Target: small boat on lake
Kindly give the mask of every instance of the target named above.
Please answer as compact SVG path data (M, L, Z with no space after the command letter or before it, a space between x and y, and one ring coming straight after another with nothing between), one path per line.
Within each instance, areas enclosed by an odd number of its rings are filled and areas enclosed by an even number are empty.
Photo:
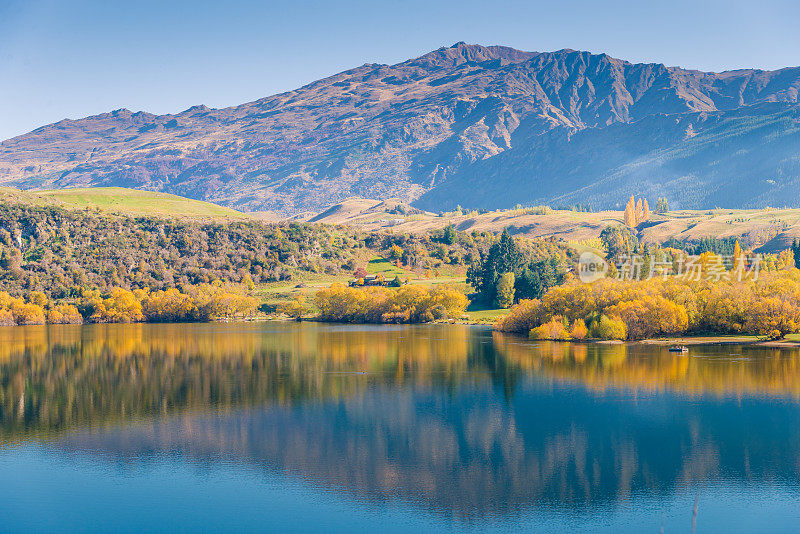
M671 352L676 352L685 353L689 351L688 347L684 345L673 345L667 349Z

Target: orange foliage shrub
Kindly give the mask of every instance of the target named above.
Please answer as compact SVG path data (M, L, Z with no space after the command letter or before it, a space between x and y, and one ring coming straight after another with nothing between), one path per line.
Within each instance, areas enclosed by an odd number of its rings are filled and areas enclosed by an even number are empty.
M587 328L585 322L577 318L573 323L570 329L570 335L572 339L578 340L582 340L587 338L589 333Z

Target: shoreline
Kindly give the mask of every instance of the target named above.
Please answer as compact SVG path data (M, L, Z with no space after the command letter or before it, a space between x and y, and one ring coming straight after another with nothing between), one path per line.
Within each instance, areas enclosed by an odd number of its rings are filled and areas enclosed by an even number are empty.
M709 335L689 336L670 338L652 338L640 340L602 340L598 339L576 340L535 340L544 341L583 344L618 345L622 344L637 345L668 346L677 345L693 346L710 345L723 346L727 345L736 346L752 346L770 348L800 348L800 333L797 339L765 340L753 335ZM492 323L464 320L437 321L425 323L333 323L312 318L304 318L298 319L274 317L267 317L262 321L299 322L313 322L323 324L336 324L382 326L413 325L432 325L475 326L490 328L494 331ZM507 332L503 333L528 339L525 335Z
M697 346L750 346L764 348L800 348L800 339L793 339L771 340L760 339L756 336L686 336L678 338L656 338L637 340L601 340L597 339L575 340L548 340L540 339L531 341L543 341L592 345L636 345L666 347L677 345L683 345L688 347ZM509 335L516 335L524 339L530 339L520 334L505 333Z
M573 340L533 340L566 343L608 345L636 345L661 346L684 345L688 347L695 346L751 346L765 348L800 348L800 335L796 334L796 339L767 340L751 335L710 335L688 336L669 338L653 338L638 340L607 340L595 339ZM204 322L170 322L146 321L131 323L88 323L17 325L0 325L9 328L24 326L77 326L121 324L220 324L243 323L266 323L270 322L289 323L309 322L323 324L339 324L357 326L394 326L403 325L412 326L417 325L468 326L492 328L492 324L487 322L459 320L443 321L437 321L425 323L335 323L321 320L311 317L296 318L275 316L255 316L250 318L222 319ZM524 339L530 339L522 334L506 332L499 332Z
M775 340L768 340L760 339L756 336L688 336L680 338L666 338L648 339L631 342L646 345L655 345L659 346L676 345L694 346L703 345L712 345L723 346L727 345L767 347L778 348L796 348L800 347L800 340L787 339Z

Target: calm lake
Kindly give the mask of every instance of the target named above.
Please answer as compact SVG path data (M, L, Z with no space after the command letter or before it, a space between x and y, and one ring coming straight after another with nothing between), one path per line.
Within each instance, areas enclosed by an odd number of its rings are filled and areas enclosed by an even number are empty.
M795 532L800 530L800 351L731 347L699 347L682 356L658 347L545 343L494 333L489 328L456 326L353 326L267 323L253 324L44 326L0 328L0 532L104 531L109 532L198 531L426 532L455 531L608 532Z

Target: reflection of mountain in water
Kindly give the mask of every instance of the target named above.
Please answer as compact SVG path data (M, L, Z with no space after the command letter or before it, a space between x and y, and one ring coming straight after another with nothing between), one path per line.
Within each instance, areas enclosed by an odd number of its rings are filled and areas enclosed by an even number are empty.
M144 459L152 454L175 453L199 463L221 460L288 472L318 484L371 500L406 500L461 517L505 514L537 503L591 509L637 494L670 493L687 483L727 478L740 483L800 483L800 413L797 409L800 354L752 349L732 357L729 348L697 349L704 357L675 356L659 348L533 343L472 327L361 327L292 325L145 325L0 329L0 435L6 443L47 435L55 439L53 447L79 455L94 451L108 458Z
M287 408L259 408L218 415L181 416L128 429L75 434L58 442L56 446L68 451L98 451L110 458L142 458L154 453L178 453L192 461L245 463L291 474L368 501L401 499L461 517L504 514L536 504L592 509L638 494L666 494L687 483L725 478L744 483L774 482L796 485L800 479L797 460L800 449L800 417L795 406L757 401L721 404L660 397L633 399L620 394L599 399L583 390L525 382L508 405L501 394L487 387L450 396L412 387L388 390L382 386L347 400Z

